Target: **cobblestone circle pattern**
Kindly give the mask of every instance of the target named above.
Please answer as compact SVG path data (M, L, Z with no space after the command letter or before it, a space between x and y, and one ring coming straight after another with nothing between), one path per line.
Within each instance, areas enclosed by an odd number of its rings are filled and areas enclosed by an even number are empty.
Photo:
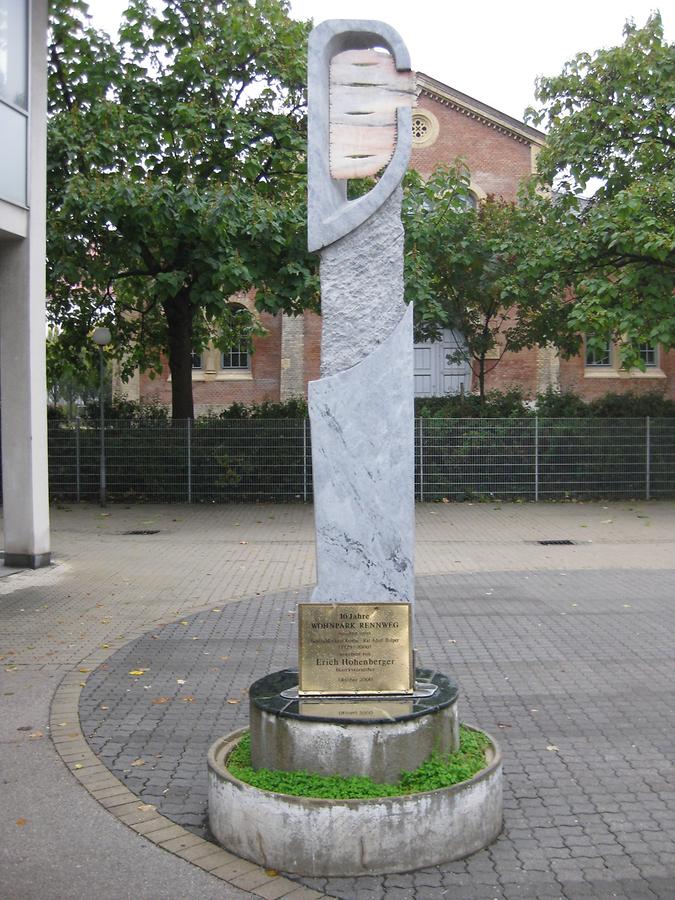
M505 781L505 829L492 847L461 861L408 874L354 878L300 878L300 883L344 900L429 900L447 896L449 900L576 898L675 899L675 780L672 775L675 716L672 687L675 622L675 571L480 572L418 578L416 640L418 662L455 676L460 686L460 718L495 734L503 749ZM137 795L175 822L206 838L206 753L213 740L248 723L248 686L260 676L296 663L296 604L309 598L305 589L240 601L155 628L118 651L89 677L79 705L83 733L102 762Z

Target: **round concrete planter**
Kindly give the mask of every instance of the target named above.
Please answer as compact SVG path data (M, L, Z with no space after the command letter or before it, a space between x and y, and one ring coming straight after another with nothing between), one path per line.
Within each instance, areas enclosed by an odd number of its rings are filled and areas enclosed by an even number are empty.
M491 736L486 768L470 779L450 787L428 792L397 797L362 800L330 800L284 795L260 790L233 777L225 767L227 758L247 729L242 729L219 740L211 747L208 756L209 782L209 819L211 830L219 843L230 851L265 867L308 876L350 876L411 871L464 857L490 844L500 833L502 825L502 769L500 748Z

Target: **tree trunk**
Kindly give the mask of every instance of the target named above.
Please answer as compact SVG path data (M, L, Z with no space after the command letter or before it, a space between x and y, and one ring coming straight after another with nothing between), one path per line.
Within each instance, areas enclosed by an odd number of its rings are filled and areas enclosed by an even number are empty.
M192 387L192 353L193 319L194 311L190 301L189 290L185 289L163 304L168 326L168 358L171 377L172 403L172 416L173 420L194 419Z
M485 367L486 359L484 354L481 354L478 359L479 369L478 373L479 395L481 406L484 402L485 398Z

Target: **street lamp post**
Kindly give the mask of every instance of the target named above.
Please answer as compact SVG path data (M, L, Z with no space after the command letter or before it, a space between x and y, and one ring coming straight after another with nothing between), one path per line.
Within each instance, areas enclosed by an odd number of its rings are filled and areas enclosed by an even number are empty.
M106 471L105 448L105 432L104 389L105 367L104 361L103 348L111 342L111 333L109 329L101 326L94 329L92 336L94 343L98 346L100 375L99 390L100 424L100 475L99 498L100 506L105 508L106 502Z

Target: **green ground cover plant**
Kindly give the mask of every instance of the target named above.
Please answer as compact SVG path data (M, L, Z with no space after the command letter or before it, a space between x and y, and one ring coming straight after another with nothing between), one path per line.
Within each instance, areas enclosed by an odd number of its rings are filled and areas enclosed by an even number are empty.
M379 784L364 776L323 776L302 771L298 772L273 771L265 769L253 770L251 763L250 734L246 734L228 757L227 768L234 777L259 789L288 795L329 799L366 799L398 796L424 792L452 786L472 777L486 767L485 750L491 743L485 734L460 726L460 749L455 753L444 755L435 753L415 771L402 772L399 781L393 784Z

